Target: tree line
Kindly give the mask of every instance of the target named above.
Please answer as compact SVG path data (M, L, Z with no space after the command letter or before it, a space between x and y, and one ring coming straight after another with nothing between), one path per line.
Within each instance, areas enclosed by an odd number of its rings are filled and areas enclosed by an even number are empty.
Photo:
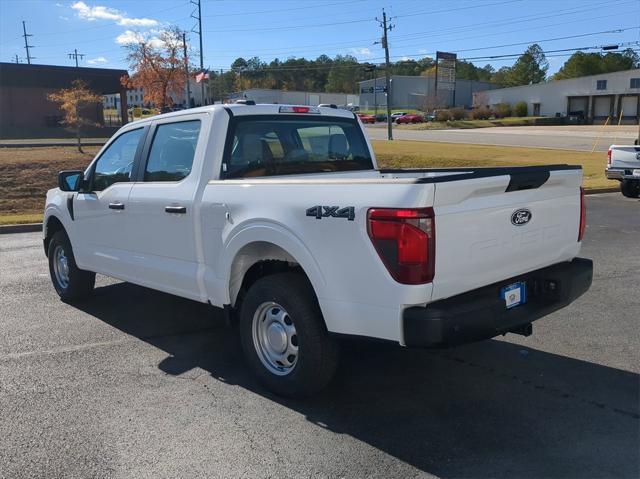
M270 62L263 61L258 57L236 59L228 71L210 72L210 85L215 99L223 98L230 93L251 88L257 88L348 93L357 93L358 82L384 75L384 67L365 62L361 63L352 55L338 55L333 58L326 55L321 55L314 60L303 58L274 59ZM458 79L483 81L509 87L611 72L640 68L640 59L634 50L628 49L621 52L595 53L575 52L563 65L557 73L548 78L549 63L541 47L533 43L511 65L496 69L490 64L480 67L468 61L458 60L456 66ZM426 76L435 74L435 58L425 57L417 60L405 59L391 63L391 75Z

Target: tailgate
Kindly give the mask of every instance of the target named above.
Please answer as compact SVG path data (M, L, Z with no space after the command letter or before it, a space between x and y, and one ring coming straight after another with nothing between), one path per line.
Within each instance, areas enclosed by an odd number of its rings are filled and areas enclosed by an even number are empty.
M611 147L612 153L612 168L631 169L636 169L640 168L640 146L626 145L615 145Z
M432 300L446 298L559 262L569 260L577 255L581 244L577 242L580 220L580 191L582 172L580 167L560 165L545 167L478 169L464 178L438 181L435 186L436 261Z

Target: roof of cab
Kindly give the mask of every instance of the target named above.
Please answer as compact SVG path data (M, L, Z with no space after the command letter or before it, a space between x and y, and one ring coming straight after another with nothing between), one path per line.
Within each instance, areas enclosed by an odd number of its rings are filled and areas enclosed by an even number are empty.
M131 124L142 125L155 120L182 116L197 113L213 112L221 109L225 109L231 112L233 116L256 115L267 115L280 114L280 107L301 106L306 106L308 105L273 104L258 104L254 105L236 104L218 104L204 106L162 114L130 122L127 126ZM347 118L353 118L355 114L350 111L346 110L327 107L317 107L322 116L327 116ZM285 113L303 116L309 115L308 113Z

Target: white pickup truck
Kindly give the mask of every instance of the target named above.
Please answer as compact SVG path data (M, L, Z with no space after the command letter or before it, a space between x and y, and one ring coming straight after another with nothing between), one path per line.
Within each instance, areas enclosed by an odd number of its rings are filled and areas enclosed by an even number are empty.
M638 146L636 140L636 145L613 145L608 149L607 160L607 164L605 172L607 178L612 179L619 180L622 194L626 197L633 198L638 198L640 195L640 146Z
M585 226L581 167L560 165L542 167L380 170L358 119L352 112L331 108L249 104L210 106L161 115L125 125L104 146L86 170L60 172L59 187L47 193L44 223L44 244L54 288L63 300L75 300L91 294L96 272L225 309L227 320L237 323L246 360L253 372L275 393L303 397L326 386L337 366L336 335L354 335L388 340L410 347L447 347L511 332L529 336L533 321L572 302L591 286L592 261L578 258Z

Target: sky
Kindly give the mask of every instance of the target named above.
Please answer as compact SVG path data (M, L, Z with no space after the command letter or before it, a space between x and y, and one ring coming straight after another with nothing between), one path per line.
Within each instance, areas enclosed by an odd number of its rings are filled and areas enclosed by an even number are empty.
M558 70L574 49L626 43L640 51L640 0L291 0L202 0L202 19L204 66L215 69L227 69L237 57L249 58L257 56L266 61L296 57L315 58L323 53L330 56L350 54L362 61L382 63L384 53L378 41L383 33L378 22L384 8L394 28L389 33L390 60L433 56L437 50L451 52L480 66L490 63L497 69L513 63L513 58L491 60L490 56L522 53L528 44L536 42L548 53L549 75ZM72 66L76 62L67 55L75 50L84 55L79 62L82 67L127 68L125 45L140 34L154 39L162 29L174 24L187 31L189 48L198 54L198 37L190 31L196 27L196 21L191 17L194 7L189 0L54 0L0 0L0 62L26 61L22 24L25 20L34 59L31 63Z

